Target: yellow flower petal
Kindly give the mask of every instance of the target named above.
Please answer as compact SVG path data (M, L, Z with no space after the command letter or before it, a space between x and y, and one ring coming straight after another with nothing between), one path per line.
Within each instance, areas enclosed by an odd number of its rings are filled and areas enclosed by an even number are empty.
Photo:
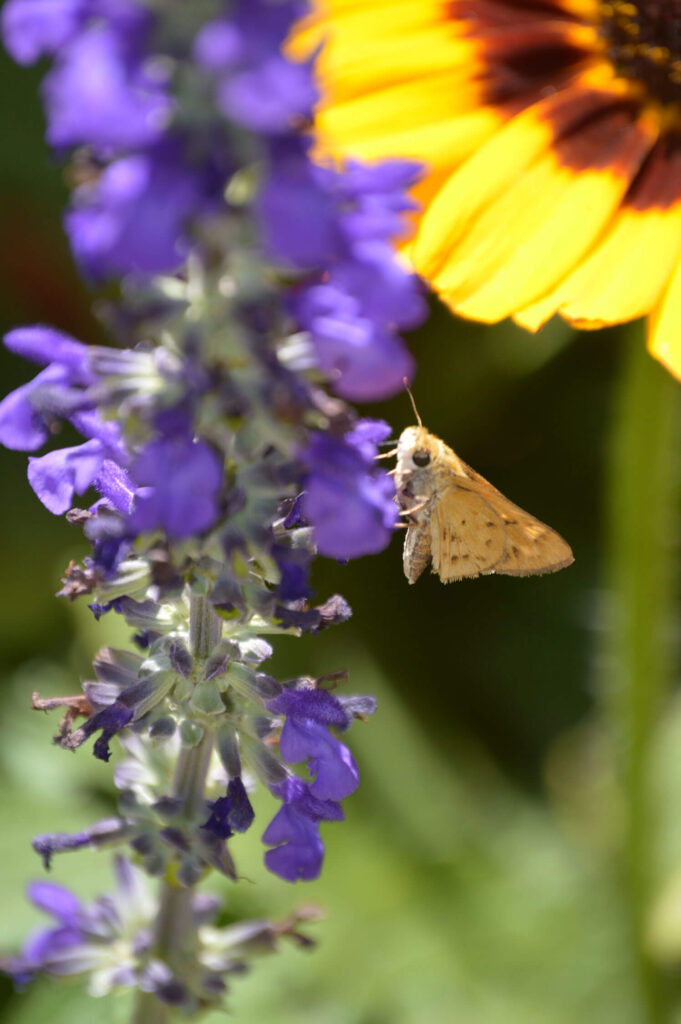
M474 67L476 48L472 41L460 39L439 24L404 31L384 32L379 40L364 41L363 33L337 37L335 46L323 49L317 63L317 75L326 106L348 100L390 85L406 82L459 68L469 75ZM309 51L309 41L304 47ZM302 50L299 42L297 49Z
M427 163L433 170L459 162L466 157L504 122L498 110L478 105L479 88L452 72L446 75L429 78L379 91L320 112L317 123L317 145L319 154L335 156L339 153L366 160L394 157L395 153Z
M453 287L444 280L437 282L438 289L461 315L491 323L504 318L553 287L587 251L616 210L629 184L610 171L593 171L576 174L559 167L550 155L544 163L543 172L553 160L553 179L547 182L546 194L541 203L535 201L530 215L520 215L512 222L507 220L501 250L497 243L502 240L496 231L486 239L487 251L493 246L498 250L486 263L484 274L480 275L479 262L466 281ZM529 173L523 180L524 190L539 179ZM588 217L582 216L584 209L589 211Z
M628 208L623 209L605 238L582 264L551 295L518 314L514 319L534 331L557 311L577 327L591 329L639 318L655 306L666 286L681 251L681 203L672 210L639 211Z
M555 288L591 248L616 211L632 179L655 140L653 127L643 121L632 124L626 111L616 106L557 142L548 153L529 168L496 199L488 204L462 240L452 251L445 267L435 278L436 287L455 310L465 316L491 323L515 312Z
M454 172L448 182L436 196L425 213L412 255L415 268L426 278L434 278L449 260L453 247L472 220L549 145L553 135L552 127L542 114L546 103L524 111L498 130L458 171Z
M427 73L430 61L434 70L451 67L465 55L455 36L462 34L453 29L443 10L444 4L438 0L412 0L375 2L317 5L314 12L300 24L288 43L288 51L294 58L305 58L324 44L316 67L323 87L325 103L339 101L357 93L364 82L371 90L399 79L398 70L402 61L407 76L420 64L421 73Z
M440 75L380 89L345 102L336 104L318 114L317 129L322 138L343 147L344 140L349 140L354 155L356 142L360 143L375 134L386 135L436 124L477 107L480 101L480 86L472 84L467 73L456 70Z

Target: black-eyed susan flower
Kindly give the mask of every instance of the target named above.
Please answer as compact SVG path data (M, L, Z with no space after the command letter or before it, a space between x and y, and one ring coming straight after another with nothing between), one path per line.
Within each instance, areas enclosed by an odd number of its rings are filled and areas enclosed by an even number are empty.
M649 314L649 346L655 355L681 378L681 0L317 0L314 15L305 23L292 45L301 52L325 39L319 67L323 99L318 118L319 143L325 152L350 154L367 159L398 155L423 161L428 171L416 192L424 207L409 251L415 266L458 315L492 323L508 316L535 331L556 312L580 327L600 327Z

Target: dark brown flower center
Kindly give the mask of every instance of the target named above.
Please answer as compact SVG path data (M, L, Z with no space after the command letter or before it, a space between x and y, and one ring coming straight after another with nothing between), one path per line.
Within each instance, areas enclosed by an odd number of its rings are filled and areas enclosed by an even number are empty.
M626 0L605 0L601 4L601 33L606 41L610 57L619 74L642 84L650 96L663 104L681 104L681 0L637 0L633 3Z

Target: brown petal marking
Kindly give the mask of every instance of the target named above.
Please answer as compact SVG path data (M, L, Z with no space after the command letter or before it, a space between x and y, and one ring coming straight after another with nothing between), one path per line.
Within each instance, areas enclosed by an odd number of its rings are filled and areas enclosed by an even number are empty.
M566 26L555 22L544 21L511 29L485 33L471 30L470 35L477 38L480 70L477 76L483 90L482 101L491 105L504 108L503 113L511 116L554 91L566 89L578 73L595 58L590 48L579 45L566 34Z
M637 121L638 105L632 100L622 100L614 103L607 111L600 111L586 118L571 131L557 139L552 147L561 165L577 171L609 168L615 174L632 177L651 147L651 134Z
M484 89L483 102L496 106L505 106L504 112L511 116L543 97L548 89L563 89L574 76L576 69L593 56L592 51L578 46L565 35L569 27L581 20L567 13L551 0L452 0L445 10L445 17L463 27L463 34L480 42L479 59L483 68L481 76Z
M566 135L592 117L608 112L617 104L621 102L621 97L615 97L611 91L587 87L577 84L556 94L550 104L543 107L543 116L552 126L556 139Z
M653 209L667 209L681 199L681 133L675 132L662 136L655 144L634 181L624 201L625 205L638 211Z
M486 29L508 26L515 26L520 23L545 21L559 18L566 21L575 21L575 17L562 9L560 5L549 0L452 0L446 9L445 16L458 21L467 20L482 31Z
M500 107L507 116L511 117L544 98L549 91L566 89L591 57L583 50L565 43L556 42L555 45L524 51L497 55L481 52L484 70L481 75L483 90L482 100L490 105Z

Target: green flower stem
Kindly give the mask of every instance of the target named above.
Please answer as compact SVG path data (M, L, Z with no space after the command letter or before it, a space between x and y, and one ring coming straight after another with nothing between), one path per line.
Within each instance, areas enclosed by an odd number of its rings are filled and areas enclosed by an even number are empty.
M200 660L208 657L212 649L219 639L222 631L222 621L214 612L207 597L195 594L191 590L189 595L190 605L190 618L189 633L191 652L195 659Z
M193 888L177 884L174 880L165 880L161 886L159 912L156 920L154 954L172 967L191 959L196 938L192 910ZM214 732L205 727L203 736L196 745L182 748L176 765L173 794L182 804L181 817L190 820L200 813L205 796L205 786L214 744ZM207 598L190 593L190 644L192 654L197 661L206 660L221 633L221 621L214 613ZM172 1011L150 995L141 992L138 998L131 1024L168 1024L172 1019Z
M678 529L677 483L681 436L681 388L648 354L638 329L630 329L614 413L610 468L607 492L606 524L608 533L606 577L610 605L602 652L607 682L604 695L604 708L615 745L618 776L622 791L625 817L619 864L643 1022L661 1024L669 1019L669 1002L662 975L646 951L646 925L654 879L658 826L650 794L650 760L660 715L673 681L672 621L676 611L676 572L674 542Z
M137 996L135 1004L135 1008L131 1020L131 1024L167 1024L170 1020L170 1009L158 1001L153 995L140 992Z

